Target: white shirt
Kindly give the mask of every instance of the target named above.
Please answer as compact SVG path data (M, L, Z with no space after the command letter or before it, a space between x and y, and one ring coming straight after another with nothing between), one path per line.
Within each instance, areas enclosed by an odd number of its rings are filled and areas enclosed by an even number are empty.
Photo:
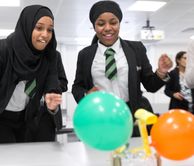
M188 87L190 88L194 88L194 41L193 41L189 44L187 52L187 61L185 75L185 79Z
M26 81L20 81L16 86L16 87L8 104L5 109L5 110L9 111L18 112L24 110L26 106L29 101L29 96L24 92Z
M98 42L98 46L95 57L93 61L91 72L93 80L94 86L98 87L99 89L113 94L119 97L125 101L129 101L128 88L128 65L127 60L121 45L120 40L121 39L118 39L115 44L110 47L116 52L114 56L115 58L117 69L117 75L116 79L112 80L110 80L106 77L105 76L105 57L104 53L108 47L105 46Z
M183 95L184 99L188 101L190 103L192 103L192 96L191 89L186 86L186 82L184 76L185 75L180 75L180 77L179 81L181 94Z
M8 104L5 109L7 111L17 112L22 111L26 108L26 106L28 103L30 99L28 95L25 93L25 89L26 81L20 81L16 86L16 87L10 99ZM48 112L54 115L58 112L59 108L57 106L57 108L54 112L48 109L46 110L50 111ZM44 102L44 100L42 97L42 102Z

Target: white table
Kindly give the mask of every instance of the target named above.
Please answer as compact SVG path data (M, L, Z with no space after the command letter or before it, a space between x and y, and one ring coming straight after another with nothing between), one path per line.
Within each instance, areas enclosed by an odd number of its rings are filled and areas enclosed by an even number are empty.
M43 143L32 143L10 144L0 144L0 166L111 166L111 156L110 152L99 151L86 146L83 143L79 142L68 143L66 142L63 143L55 142L52 143L47 142ZM162 158L162 166L194 166L194 157L187 160L178 162L176 161L172 161ZM141 144L139 137L135 139L131 139L130 143L135 147ZM122 166L130 166L130 164L124 165Z

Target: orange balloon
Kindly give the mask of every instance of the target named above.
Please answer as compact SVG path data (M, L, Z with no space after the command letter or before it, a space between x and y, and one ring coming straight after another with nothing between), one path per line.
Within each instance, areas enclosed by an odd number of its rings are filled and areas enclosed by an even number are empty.
M182 160L191 157L194 153L194 115L187 111L179 109L173 109L161 115L158 119L157 123L154 124L151 130L150 136L151 135L152 144L151 144L161 156L165 157L172 160Z

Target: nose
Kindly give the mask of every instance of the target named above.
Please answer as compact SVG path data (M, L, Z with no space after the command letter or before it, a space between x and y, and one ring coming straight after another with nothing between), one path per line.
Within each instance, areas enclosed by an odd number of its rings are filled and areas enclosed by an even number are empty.
M111 26L108 22L105 26L105 30L108 31L111 29Z
M47 38L49 36L49 32L45 29L41 32L41 36L45 38Z

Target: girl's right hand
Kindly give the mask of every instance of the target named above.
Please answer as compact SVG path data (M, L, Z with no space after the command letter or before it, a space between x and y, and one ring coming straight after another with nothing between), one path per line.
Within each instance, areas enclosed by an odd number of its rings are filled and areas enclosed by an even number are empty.
M99 88L98 88L94 86L94 87L90 89L87 93L88 94L93 93L91 92L99 91Z
M173 94L174 98L175 98L181 101L184 99L183 95L179 92L177 92Z

